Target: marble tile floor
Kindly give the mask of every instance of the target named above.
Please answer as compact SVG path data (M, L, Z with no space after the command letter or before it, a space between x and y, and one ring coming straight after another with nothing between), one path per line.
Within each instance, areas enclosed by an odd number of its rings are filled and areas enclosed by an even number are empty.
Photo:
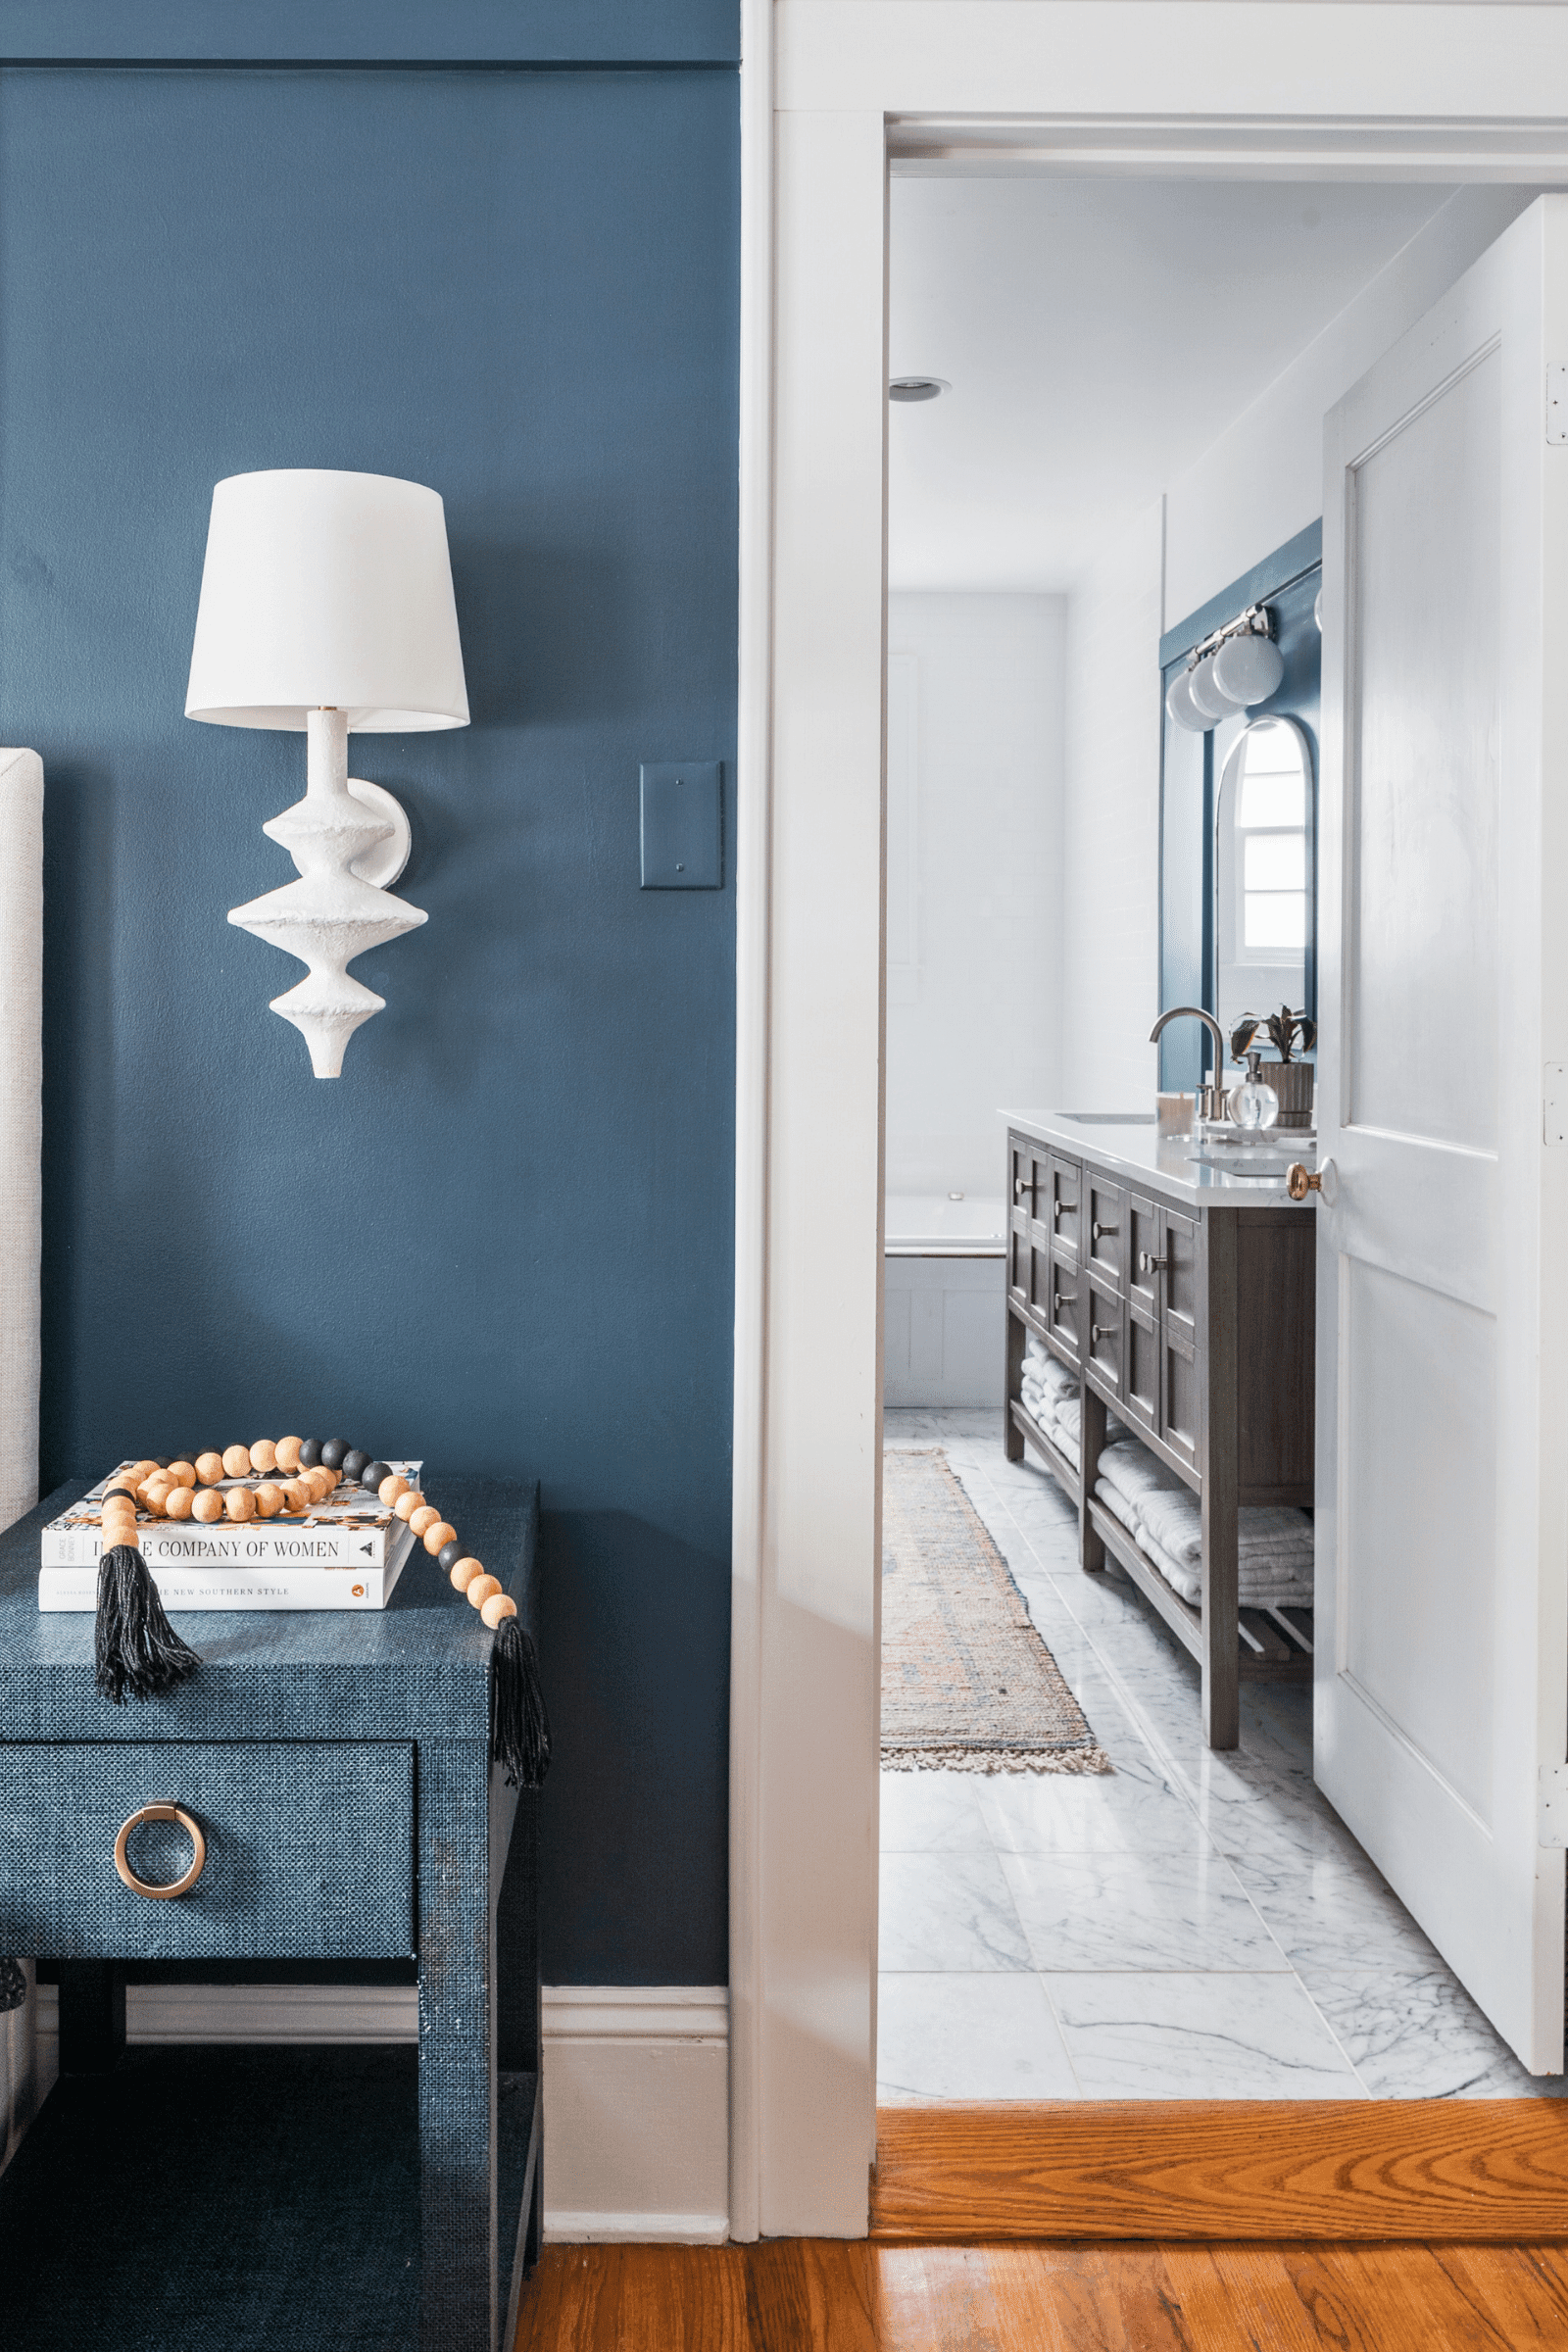
M878 2096L886 2103L964 2098L1315 2098L1560 2096L1568 2082L1532 2079L1500 2040L1312 1783L1310 1692L1244 1685L1242 1748L1221 1757L1204 1748L1199 1728L1198 1668L1120 1574L1086 1579L1077 1565L1075 1517L1054 1482L1032 1464L1005 1461L998 1410L886 1411L887 1446L941 1446L1016 1578L1043 1636L1116 1768L1110 1777L886 1773L882 1777Z

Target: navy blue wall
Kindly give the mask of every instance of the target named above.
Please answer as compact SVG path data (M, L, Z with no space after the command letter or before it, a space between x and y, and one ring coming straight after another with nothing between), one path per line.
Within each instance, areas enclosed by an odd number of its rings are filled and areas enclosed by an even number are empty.
M0 740L37 747L46 766L46 1102L43 1479L138 1451L331 1427L438 1467L538 1472L551 1521L545 1633L559 1754L547 1804L547 1975L558 1981L723 1981L732 1236L733 895L638 891L638 760L734 757L738 89L732 72L26 71L0 74ZM303 738L191 725L181 715L211 488L226 472L297 465L380 470L433 484L445 497L474 725L453 734L355 738L351 768L388 784L412 813L416 855L400 888L431 920L355 966L389 1005L351 1042L341 1082L315 1082L301 1038L266 1007L300 967L225 924L225 911L293 873L258 828L304 791Z

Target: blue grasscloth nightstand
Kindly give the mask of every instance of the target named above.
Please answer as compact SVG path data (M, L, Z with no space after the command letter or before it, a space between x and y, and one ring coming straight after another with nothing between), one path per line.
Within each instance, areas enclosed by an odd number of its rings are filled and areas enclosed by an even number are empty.
M37 1613L39 1528L86 1488L77 1481L0 1537L0 1950L60 1963L62 2077L0 2183L0 2254L8 2352L43 2352L112 2336L121 2352L170 2352L220 2343L230 2352L499 2352L539 2241L541 2207L536 1795L507 1789L488 1759L488 1632L431 1563L416 1552L383 1613L180 1614L176 1625L204 1659L200 1674L166 1699L116 1708L94 1690L91 1617ZM251 1964L416 1963L418 2057L407 2050L123 2050L124 1963ZM503 1581L537 1641L537 1491L533 1483L440 1477L429 1481L466 1544ZM200 1824L208 1853L200 1879L178 1899L150 1899L122 1884L113 1856L121 1824L150 1802L179 1804ZM173 1823L142 1832L135 1868L151 1884L179 1876L192 1850Z

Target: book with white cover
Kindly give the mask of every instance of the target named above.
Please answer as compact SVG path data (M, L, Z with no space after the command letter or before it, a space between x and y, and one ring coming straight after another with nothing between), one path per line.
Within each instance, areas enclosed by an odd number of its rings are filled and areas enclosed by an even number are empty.
M137 1546L148 1569L332 1568L384 1569L407 1524L366 1490L343 1483L321 1502L303 1512L236 1522L223 1518L208 1524L156 1517L137 1509ZM41 1564L45 1568L91 1568L95 1574L102 1550L101 1509L105 1493L134 1464L126 1461L42 1530ZM416 1488L422 1461L396 1461L387 1465ZM257 1482L223 1479L211 1490L222 1495L230 1486Z
M305 1567L265 1564L162 1564L146 1561L167 1611L213 1610L306 1611L384 1608L417 1541L404 1522L397 1522L397 1535L383 1563ZM89 1565L44 1567L40 1570L38 1606L41 1613L93 1612L96 1608L99 1566L96 1560Z

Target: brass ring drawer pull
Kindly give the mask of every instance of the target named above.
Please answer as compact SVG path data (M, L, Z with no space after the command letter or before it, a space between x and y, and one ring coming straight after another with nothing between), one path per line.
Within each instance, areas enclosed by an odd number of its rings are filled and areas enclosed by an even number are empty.
M169 1899L184 1895L198 1883L206 1862L206 1841L199 1824L188 1812L170 1802L154 1802L136 1809L122 1826L115 1842L114 1857L116 1871L127 1889L152 1899ZM191 1864L180 1879L168 1885L154 1885L141 1881L131 1869L127 1856L128 1838L135 1829L149 1822L177 1822L191 1838L194 1849Z

